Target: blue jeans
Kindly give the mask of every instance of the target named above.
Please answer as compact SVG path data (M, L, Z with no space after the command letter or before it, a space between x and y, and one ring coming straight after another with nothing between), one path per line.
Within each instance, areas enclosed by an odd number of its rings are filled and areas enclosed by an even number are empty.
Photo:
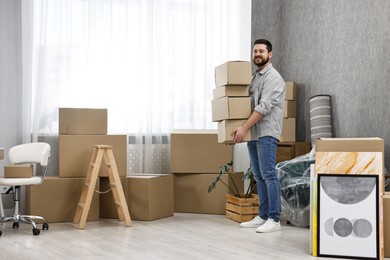
M280 220L281 204L281 193L280 182L276 170L276 152L278 139L270 136L264 136L266 137L261 137L257 140L252 140L247 143L251 165L255 181L256 179L257 190L260 203L259 210L259 215L262 219L266 220L270 218L277 222Z

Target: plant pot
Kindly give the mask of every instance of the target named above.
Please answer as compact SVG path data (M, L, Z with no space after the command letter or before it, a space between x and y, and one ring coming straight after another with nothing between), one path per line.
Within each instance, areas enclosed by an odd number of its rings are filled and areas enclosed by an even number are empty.
M226 217L235 221L240 222L238 223L249 221L258 215L259 202L257 194L251 194L248 198L240 198L236 197L232 194L226 194ZM242 197L246 196L242 194Z

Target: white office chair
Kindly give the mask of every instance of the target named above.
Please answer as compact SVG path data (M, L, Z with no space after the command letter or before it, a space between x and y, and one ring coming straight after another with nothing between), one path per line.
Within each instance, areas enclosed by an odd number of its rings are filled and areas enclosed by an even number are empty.
M33 235L39 235L40 231L37 226L34 220L39 220L43 221L42 230L46 230L50 227L47 222L43 217L39 216L23 215L19 214L19 203L21 187L23 185L37 185L42 183L45 176L50 156L50 145L46 143L39 142L33 143L23 144L12 147L9 151L9 160L10 164L22 164L29 163L40 164L42 168L42 175L29 178L0 178L0 185L9 186L13 186L14 200L14 215L11 217L1 217L0 224L8 222L13 222L13 228L15 229L19 228L19 221L30 223L33 227ZM0 236L3 234L0 230Z

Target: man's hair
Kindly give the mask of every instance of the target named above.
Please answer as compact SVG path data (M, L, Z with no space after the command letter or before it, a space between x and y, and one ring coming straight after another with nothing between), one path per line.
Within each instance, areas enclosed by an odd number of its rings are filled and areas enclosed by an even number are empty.
M271 42L265 39L257 39L254 43L254 45L261 44L267 45L266 46L266 47L269 53L270 52L272 51L272 46Z

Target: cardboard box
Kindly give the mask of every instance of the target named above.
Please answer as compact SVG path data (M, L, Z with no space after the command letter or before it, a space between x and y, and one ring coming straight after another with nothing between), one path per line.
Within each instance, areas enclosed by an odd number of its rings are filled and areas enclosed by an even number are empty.
M251 101L250 97L222 97L224 98L212 99L212 122L216 122L228 119L248 119L251 114Z
M0 148L0 160L4 160L4 148Z
M216 130L174 130L171 134L171 173L215 173L219 172L221 166L232 160L233 156L233 150L232 146L222 144L218 144L218 134Z
M251 82L251 63L247 61L230 61L220 65L215 68L215 83L217 87L228 85L249 85Z
M143 174L141 175L132 175L127 178L126 198L130 212L131 218L135 220L144 220L148 221L166 217L173 216L174 212L174 192L173 175L147 175Z
M283 122L282 129L281 137L280 141L285 142L295 142L296 140L296 119L294 118L283 118Z
M107 109L96 109L74 108L59 108L59 134L78 135L107 135Z
M59 177L85 177L92 157L95 145L113 145L113 152L118 170L120 176L127 176L127 135L59 135ZM108 176L107 169L103 159L100 169L99 176Z
M384 188L384 140L377 137L373 137L369 138L323 138L316 140L315 146L316 148L316 156L315 173L334 173L359 174L376 174L380 175L380 193L383 194Z
M243 125L246 120L224 120L220 122L218 122L218 143L226 143L224 144L234 143L233 138L232 134L231 136L232 131L238 127ZM251 139L251 131L249 130L246 135L243 141L250 141Z
M38 185L33 185L27 186L27 201L26 206L27 214L32 215L38 215L44 217L49 223L60 222L72 222L79 202L82 189L85 185L85 178L66 178L52 177L51 176L45 178L42 184ZM93 195L92 201L87 220L90 221L99 220L99 194L95 193ZM99 187L99 182L96 183L97 187Z
M119 219L118 212L117 214L117 209L112 191L107 191L111 189L109 178L110 177L100 177L100 187L99 191L102 192L99 197L99 214L100 218ZM127 178L125 177L120 177L122 188L124 192L125 193L126 193L127 183ZM128 207L129 209L129 204Z
M296 100L296 98L297 86L295 82L285 82L286 90L285 100Z
M242 97L249 96L249 87L244 85L240 85L236 86L232 85L234 86L224 86L213 89L213 98L216 99L224 97Z
M384 243L384 256L386 257L390 257L390 192L385 192L383 196L383 217Z
M296 118L296 101L290 100L286 100L284 104L284 113L283 117L288 118Z
M34 168L32 164L23 164L21 165L10 165L4 166L4 178L29 178L33 177L34 172Z
M174 198L175 212L177 212L211 214L220 214L225 215L226 199L225 194L231 193L227 187L220 182L218 182L216 188L208 194L208 186L214 181L218 174L199 174L195 173L193 174L174 174ZM240 192L242 193L244 189L242 179L243 173L235 173L234 176L235 182ZM233 187L233 183L229 180L228 176L225 174L220 178L231 187Z
M316 146L316 152L375 152L384 152L384 140L380 138L376 137L369 137L367 138L321 138L317 140L315 144Z
M309 153L311 149L311 145L310 143L300 142L279 142L277 145L276 162L279 163L279 162L291 160L299 156Z

